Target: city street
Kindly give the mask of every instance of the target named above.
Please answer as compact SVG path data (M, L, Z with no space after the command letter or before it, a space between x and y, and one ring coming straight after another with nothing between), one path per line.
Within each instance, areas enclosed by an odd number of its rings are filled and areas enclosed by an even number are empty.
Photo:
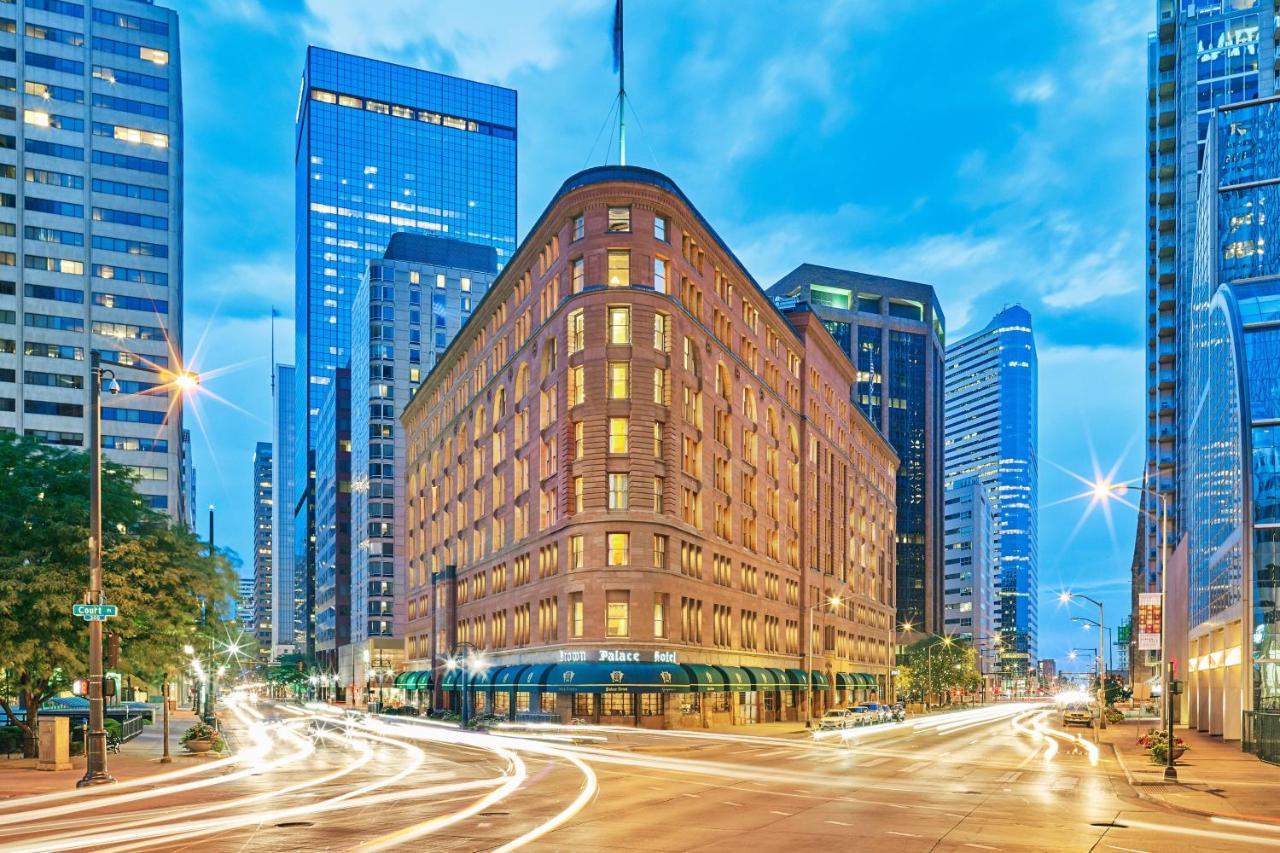
M1241 850L1280 845L1280 827L1199 818L1157 809L1134 795L1110 755L1095 752L1088 732L1061 732L1049 707L1011 705L956 712L834 734L820 741L709 732L640 732L603 727L555 727L490 737L412 720L346 718L322 708L231 703L226 729L239 752L226 759L180 759L171 772L108 788L0 801L0 850L386 850L819 850L860 848L882 850Z

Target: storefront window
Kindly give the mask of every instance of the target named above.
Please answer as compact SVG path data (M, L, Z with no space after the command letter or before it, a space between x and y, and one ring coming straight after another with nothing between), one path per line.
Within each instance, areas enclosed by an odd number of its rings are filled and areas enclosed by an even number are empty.
M783 707L788 708L795 707L795 695L794 691L788 689L780 691L779 695L782 697L782 701Z
M508 714L510 706L510 694L504 691L493 693L493 708L492 713L500 715L504 715Z
M574 717L594 717L594 694L576 693L574 696Z
M530 711L530 706L531 694L526 691L516 692L516 712L526 712Z
M710 710L713 712L727 712L731 710L731 694L726 692L717 692L708 694L708 698L710 703Z
M551 693L541 693L539 703L540 711L545 714L551 714L555 712L555 694Z
M473 707L477 713L482 713L486 712L488 703L488 695L481 691L473 691Z
M664 714L663 695L656 693L644 693L639 695L639 713L643 716L657 716Z
M695 714L700 712L700 694L694 693L685 693L679 695L681 714Z
M620 692L604 693L602 697L601 715L613 717L624 716L628 717L634 715L634 698L633 694Z

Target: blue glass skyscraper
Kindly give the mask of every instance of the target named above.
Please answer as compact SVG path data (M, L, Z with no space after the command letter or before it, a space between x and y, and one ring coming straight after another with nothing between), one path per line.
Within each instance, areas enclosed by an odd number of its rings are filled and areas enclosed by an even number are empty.
M1156 28L1148 40L1147 167L1146 207L1147 253L1146 463L1144 476L1148 486L1168 496L1170 515L1169 546L1173 549L1194 520L1188 517L1189 506L1183 498L1188 453L1187 428L1199 391L1189 385L1192 266L1196 235L1198 185L1214 109L1275 93L1275 0L1156 0ZM1139 521L1131 578L1135 611L1138 593L1160 591L1159 533L1154 501L1147 501ZM1145 685L1160 674L1157 657L1135 651L1132 661L1134 685Z
M314 462L318 410L336 370L349 362L351 303L370 259L381 257L392 233L402 231L436 235L494 247L500 266L515 248L516 93L512 90L311 46L307 54L297 115L296 178L296 291L295 300L298 440L295 451L294 538L295 560L310 601L314 574ZM309 604L303 604L308 618L314 618Z
M987 488L994 520L995 575L998 586L997 619L1002 641L999 654L1001 675L1010 687L1033 674L1038 652L1038 470L1037 357L1029 312L1017 304L1001 310L984 329L947 347L946 364L945 460L947 484L955 484L972 477Z

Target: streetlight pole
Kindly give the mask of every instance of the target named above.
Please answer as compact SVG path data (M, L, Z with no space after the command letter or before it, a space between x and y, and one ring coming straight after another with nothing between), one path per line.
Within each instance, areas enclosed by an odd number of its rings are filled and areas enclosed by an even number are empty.
M99 351L91 350L89 438L90 452L90 492L89 577L88 603L95 605L104 603L101 551L102 526L101 507L101 469L102 461L100 431L101 403L101 383L108 376L111 380L111 393L118 393L119 387L113 371L101 367ZM89 726L86 738L86 770L76 787L85 787L115 782L107 770L106 733L104 723L102 621L96 618L89 621Z
M1106 729L1105 716L1105 666L1102 660L1102 656L1105 649L1105 623L1104 608L1102 602L1083 594L1066 592L1059 597L1061 602L1068 603L1077 598L1093 604L1098 608L1099 614L1097 625L1099 629L1097 654L1099 658L1098 662L1099 680L1097 693L1098 711L1098 718L1097 729Z
M829 604L833 609L839 606L841 598L837 595L831 597L824 602L817 602L806 608L807 620L807 631L805 647L806 701L806 728L812 728L814 696L812 663L813 659L813 610Z

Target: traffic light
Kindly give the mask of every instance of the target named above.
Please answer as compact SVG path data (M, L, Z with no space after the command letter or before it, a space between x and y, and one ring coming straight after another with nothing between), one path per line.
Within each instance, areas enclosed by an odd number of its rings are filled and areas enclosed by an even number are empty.
M116 683L115 679L108 676L103 676L102 689L102 694L104 698L114 698L116 695Z
M119 635L115 633L108 634L107 653L107 665L113 669L118 668L121 648L121 639Z

